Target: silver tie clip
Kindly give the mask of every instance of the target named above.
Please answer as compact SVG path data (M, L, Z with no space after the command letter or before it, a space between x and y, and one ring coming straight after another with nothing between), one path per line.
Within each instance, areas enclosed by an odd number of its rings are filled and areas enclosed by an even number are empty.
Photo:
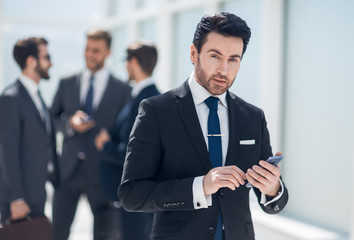
M220 137L224 136L224 134L207 134L207 137Z

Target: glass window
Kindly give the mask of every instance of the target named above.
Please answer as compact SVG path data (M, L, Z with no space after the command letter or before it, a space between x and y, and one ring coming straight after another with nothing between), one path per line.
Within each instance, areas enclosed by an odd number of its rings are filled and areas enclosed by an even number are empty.
M68 0L53 1L43 0L15 0L17 1L9 0L3 0L3 16L6 18L18 18L22 19L27 18L35 19L68 20L78 20L97 19L102 11L102 5L99 0L74 0L76 1Z
M132 13L133 7L134 7L133 4L134 1L121 0L109 0L108 5L109 3L109 14L110 16L121 17L125 17Z
M240 69L238 74L232 87L231 86L231 91L245 100L256 105L259 105L259 84L260 64L259 60L260 52L260 32L261 0L233 0L221 4L221 10L229 12L235 14L245 20L250 28L252 33L251 38L246 51L242 60Z
M139 23L138 28L138 35L140 39L143 39L148 40L155 43L156 41L156 20L154 19L150 19L152 20L147 20L143 22Z
M192 43L195 29L199 21L204 13L202 9L196 9L179 13L174 16L174 32L173 40L174 38L173 49L173 62L172 66L173 82L172 87L176 87L185 81L189 77L191 73L194 68L190 60L190 47Z
M327 0L323 1L289 0L287 8L287 24L286 61L285 117L285 145L284 150L286 158L285 173L285 180L290 191L290 201L285 211L289 214L301 219L306 219L329 229L335 229L342 232L348 232L350 225L353 202L351 200L353 167L352 161L353 157L354 107L354 97L353 93L354 85L353 59L354 53L354 27L349 27L353 22L354 2L350 0L344 0L340 2Z
M118 5L117 0L107 0L109 8L108 6L108 16L110 16L114 17L117 13Z
M127 75L125 65L126 52L125 50L129 43L128 44L127 28L126 26L122 26L117 28L112 31L113 34L112 45L111 68L112 72L119 78L124 81L127 80Z
M136 0L136 6L137 8L141 8L154 7L161 3L161 0Z

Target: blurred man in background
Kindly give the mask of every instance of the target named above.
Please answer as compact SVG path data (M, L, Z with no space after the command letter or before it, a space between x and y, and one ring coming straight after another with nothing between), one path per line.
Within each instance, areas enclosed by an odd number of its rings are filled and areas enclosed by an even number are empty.
M61 175L63 182L61 188L54 193L53 212L53 219L54 231L56 240L64 240L68 238L79 199L82 194L86 195L94 217L94 239L120 239L120 234L117 229L118 211L102 193L100 182L98 153L94 145L94 138L101 128L109 128L112 124L130 97L130 87L117 79L111 74L105 65L105 61L111 53L111 33L98 29L93 29L87 32L87 40L85 52L86 67L82 72L61 80L56 94L54 98L51 110L55 118L58 129L64 133L64 139L61 160Z
M102 187L106 196L114 201L118 201L117 191L121 180L124 161L125 159L126 147L129 139L129 135L137 115L140 102L144 99L160 94L156 87L152 78L153 71L157 62L157 50L155 46L147 42L135 42L128 46L127 50L126 67L129 77L129 81L133 84L132 98L127 104L119 116L118 116L114 125L109 131L102 129L99 135L97 135L95 142L97 148L101 153L101 171ZM153 213L136 213L128 212L121 208L121 227L124 240L148 240L152 225Z
M52 65L47 47L48 43L44 38L34 37L27 38L19 40L14 47L13 51L13 55L22 72L17 81L8 87L0 97L0 155L2 153L0 167L0 202L1 224L4 224L8 220L16 220L24 218L28 216L34 217L44 215L44 208L46 199L45 186L45 182L49 178L57 188L59 182L59 178L56 151L55 132L49 110L46 106L42 98L39 88L39 84L42 79L48 80L50 76L48 72ZM48 168L50 171L48 175Z

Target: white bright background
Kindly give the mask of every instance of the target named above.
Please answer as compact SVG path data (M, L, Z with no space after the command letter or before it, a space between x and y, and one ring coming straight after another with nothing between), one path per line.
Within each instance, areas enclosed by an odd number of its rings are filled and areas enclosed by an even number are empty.
M231 90L242 98L264 109L267 118L274 150L283 152L285 158L281 165L282 174L290 193L289 204L280 216L262 216L254 206L257 239L353 239L353 185L354 81L354 14L354 0L150 0L77 0L73 1L65 0L0 0L0 90L15 80L19 72L11 54L14 43L20 38L38 34L47 37L54 65L50 71L51 81L41 83L46 103L50 105L60 78L82 69L86 30L94 25L111 29L113 36L112 56L108 63L114 74L124 80L126 76L123 59L125 47L132 41L143 38L154 42L159 47L159 61L154 76L161 90L165 91L177 86L187 78L193 68L189 58L189 49L197 22L203 14L224 11L230 11L244 18L252 29L252 37L238 76ZM85 201L80 209L81 220L78 232L91 233L84 223L92 221Z

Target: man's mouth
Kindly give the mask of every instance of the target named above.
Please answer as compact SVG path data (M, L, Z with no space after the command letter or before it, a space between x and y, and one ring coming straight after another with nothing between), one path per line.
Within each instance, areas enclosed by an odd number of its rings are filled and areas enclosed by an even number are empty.
M216 77L212 78L216 84L221 85L223 85L227 83L228 82L224 79L220 78L214 78Z

